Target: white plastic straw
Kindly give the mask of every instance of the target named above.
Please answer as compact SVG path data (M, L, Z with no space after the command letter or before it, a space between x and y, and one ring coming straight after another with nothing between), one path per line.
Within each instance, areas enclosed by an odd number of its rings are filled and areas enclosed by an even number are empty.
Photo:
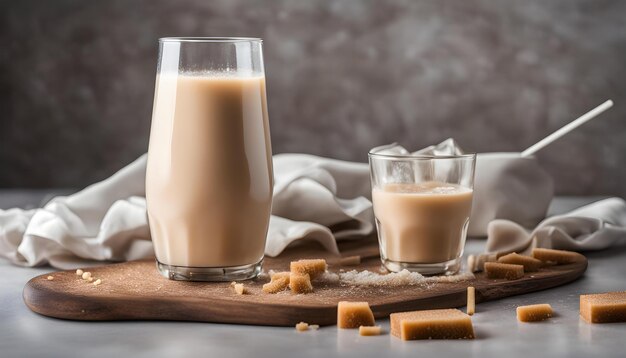
M525 157L533 154L547 146L581 125L592 119L613 106L613 100L607 100L607 101L557 130L543 139L522 152L521 155Z

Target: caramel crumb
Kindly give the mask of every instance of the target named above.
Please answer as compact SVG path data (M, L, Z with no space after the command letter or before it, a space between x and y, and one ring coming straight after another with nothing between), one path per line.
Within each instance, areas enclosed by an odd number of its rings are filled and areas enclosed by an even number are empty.
M82 275L82 279L86 280L90 280L88 279L92 276L91 272L84 272Z
M467 310L467 314L471 316L475 313L475 287L470 286L468 287L467 288L467 306L466 304Z
M102 283L101 279L97 279L97 281L96 279L94 283L93 281L93 285L96 286L100 285Z
M81 276L83 275L84 271L81 269L77 269L76 271L76 275Z
M359 335L362 336L376 336L381 334L381 326L360 326L359 329Z
M246 288L245 290L244 284L240 283L235 283L233 287L237 295L242 295L246 293Z
M296 331L301 332L306 331L310 328L309 327L308 323L302 322L298 323L295 326Z
M476 262L476 256L474 255L469 255L467 259L467 268L468 272L475 272Z
M263 292L272 294L277 293L284 290L288 287L289 283L289 279L290 273L288 272L279 272L271 274L271 282L264 284L262 288Z
M53 276L47 276L47 280L51 281L55 279L54 278Z

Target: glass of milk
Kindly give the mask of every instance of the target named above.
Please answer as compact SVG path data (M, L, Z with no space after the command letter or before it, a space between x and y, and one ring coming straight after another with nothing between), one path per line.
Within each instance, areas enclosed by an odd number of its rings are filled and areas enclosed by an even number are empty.
M476 154L470 154L443 156L435 155L392 154L369 152L373 204L383 265L393 273L405 269L427 275L441 274L450 275L459 271L472 205L474 173Z
M213 281L232 281L256 277L261 269L271 209L273 184L272 162L261 38L161 38L160 44L146 177L146 194L148 218L159 271L163 276L176 280Z

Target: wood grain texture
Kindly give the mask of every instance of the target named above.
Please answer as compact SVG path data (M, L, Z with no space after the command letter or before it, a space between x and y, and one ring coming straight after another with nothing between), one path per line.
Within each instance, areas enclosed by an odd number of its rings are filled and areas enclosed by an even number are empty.
M287 291L273 295L262 293L261 288L269 279L257 279L244 282L250 294L236 295L229 283L211 283L171 281L159 275L152 259L89 268L94 277L103 279L103 283L98 286L88 283L77 276L74 271L61 271L35 277L26 284L23 294L26 305L33 311L43 315L64 319L93 321L110 320L174 320L282 326L291 326L302 320L311 324L330 325L336 323L336 305L340 300L369 301L376 318L386 318L390 313L421 309L463 307L466 302L466 286L475 286L477 303L545 289L565 284L580 277L586 270L587 262L545 268L525 275L522 279L512 281L487 279L481 272L473 280L451 283L438 283L425 286L390 287L347 287L337 283L314 283L315 292L307 295L294 295ZM365 246L362 241L345 244L341 251L346 256L359 254L366 258L359 266L338 267L338 257L332 257L317 247L306 245L289 250L278 258L267 258L264 264L264 270L288 270L289 262L296 258L324 257L328 260L331 271L348 270L354 269L376 271L380 270L380 263L374 242ZM47 275L54 275L54 280L47 280Z

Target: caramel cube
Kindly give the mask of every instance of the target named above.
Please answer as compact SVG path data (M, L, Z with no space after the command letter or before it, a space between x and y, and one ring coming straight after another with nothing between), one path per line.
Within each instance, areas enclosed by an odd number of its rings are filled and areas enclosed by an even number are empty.
M440 309L436 310L428 310L394 313L390 315L391 327L391 334L403 340L434 339L474 339L474 332L470 316L457 309Z
M537 259L546 262L554 262L558 264L568 264L580 262L585 261L585 257L582 255L576 252L562 250L558 250L539 248L535 248L532 252L532 256Z
M358 328L361 326L374 326L375 322L374 316L367 302L354 302L342 301L338 303L337 324L338 328Z
M290 263L290 269L292 273L308 274L311 280L315 279L322 274L327 270L327 265L325 259L301 259L303 260L294 261Z
M313 292L313 289L310 278L308 274L302 274L291 272L289 280L289 287L293 294L304 294L308 293Z
M580 314L587 322L592 323L626 322L626 291L620 292L612 292L596 294L580 295Z
M519 306L516 310L517 317L518 321L523 322L529 322L540 321L545 320L553 316L553 312L552 307L548 304L534 304L536 305Z
M486 262L484 266L487 277L493 279L502 279L513 280L518 279L523 277L524 273L524 266L520 265L508 264L493 262Z
M542 261L532 257L520 255L516 253L512 253L501 257L496 261L500 263L511 264L522 265L525 272L534 272L539 270L542 265Z
M381 334L381 327L379 326L360 326L359 329L359 335L362 336L376 336Z

